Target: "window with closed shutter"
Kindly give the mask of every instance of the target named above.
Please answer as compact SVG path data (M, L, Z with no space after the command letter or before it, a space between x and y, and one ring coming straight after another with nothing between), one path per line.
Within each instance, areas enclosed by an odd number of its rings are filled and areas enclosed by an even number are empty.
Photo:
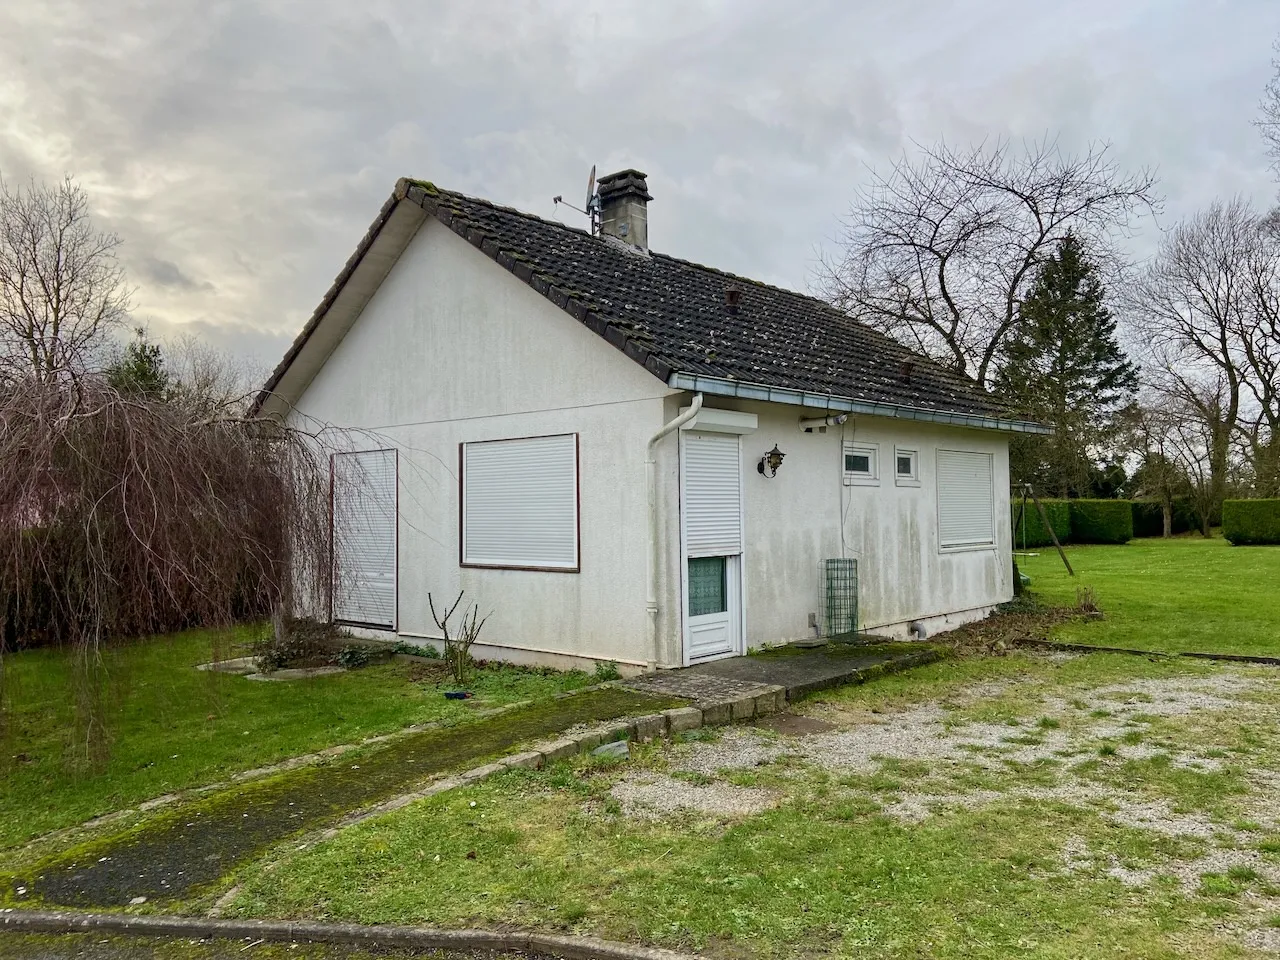
M980 548L993 545L995 541L993 459L992 454L960 451L939 450L937 454L937 477L939 542L942 549Z
M334 576L333 595L333 618L342 622L392 630L396 623L397 454L395 449L337 453L332 457L333 505L332 523Z
M577 434L465 443L462 450L462 562L467 565L533 569L576 571L579 567Z

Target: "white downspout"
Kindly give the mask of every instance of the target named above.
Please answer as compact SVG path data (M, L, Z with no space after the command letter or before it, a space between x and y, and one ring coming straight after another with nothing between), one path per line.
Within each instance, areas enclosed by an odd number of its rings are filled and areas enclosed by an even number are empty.
M699 393L694 396L690 408L663 426L647 443L646 476L648 506L647 593L647 609L649 624L649 650L648 671L652 673L656 671L659 658L658 643L658 576L657 551L659 547L659 528L657 504L655 447L663 437L692 420L702 408L703 395Z

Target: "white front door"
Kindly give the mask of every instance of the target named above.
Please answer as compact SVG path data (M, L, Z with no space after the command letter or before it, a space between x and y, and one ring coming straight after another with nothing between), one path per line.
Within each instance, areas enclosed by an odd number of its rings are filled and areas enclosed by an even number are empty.
M743 555L740 443L739 436L688 431L682 435L682 521L684 565L682 580L685 632L685 663L742 653L742 569Z

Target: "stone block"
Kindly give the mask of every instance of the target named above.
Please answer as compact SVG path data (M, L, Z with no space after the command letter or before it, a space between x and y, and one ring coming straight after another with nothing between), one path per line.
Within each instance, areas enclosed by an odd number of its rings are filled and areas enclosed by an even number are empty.
M667 722L669 733L673 735L679 733L699 729L703 724L703 710L693 707L669 709L663 712Z
M606 737L605 731L599 729L576 735L572 738L577 742L579 752L588 752L612 738Z
M731 702L731 719L734 721L739 721L751 719L755 716L755 696L746 696L736 699Z
M461 774L461 780L468 782L472 782L484 779L502 771L506 768L500 763L491 763L479 767L473 768Z
M625 759L629 757L630 753L630 743L626 740L620 740L601 745L592 750L591 755L599 757L607 757Z
M755 699L755 711L757 716L770 715L786 708L786 692L784 687L776 687L770 691L757 695Z
M667 718L662 714L654 714L638 718L632 725L634 732L634 738L639 742L647 742L665 737L667 732Z
M504 758L499 762L504 766L509 768L516 767L531 769L540 769L544 761L544 755L536 750L517 754Z
M580 751L578 740L568 739L563 739L547 745L540 750L544 761L544 765L548 765L565 760L577 755Z
M728 724L733 718L731 701L707 705L703 709L703 724L707 726Z

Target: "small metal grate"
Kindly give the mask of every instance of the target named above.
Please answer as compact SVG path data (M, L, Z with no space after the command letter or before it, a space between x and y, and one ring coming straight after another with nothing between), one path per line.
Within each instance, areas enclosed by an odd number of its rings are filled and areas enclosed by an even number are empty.
M819 603L823 636L832 637L856 633L858 628L858 585L857 560L848 558L833 558L820 561L820 594Z

